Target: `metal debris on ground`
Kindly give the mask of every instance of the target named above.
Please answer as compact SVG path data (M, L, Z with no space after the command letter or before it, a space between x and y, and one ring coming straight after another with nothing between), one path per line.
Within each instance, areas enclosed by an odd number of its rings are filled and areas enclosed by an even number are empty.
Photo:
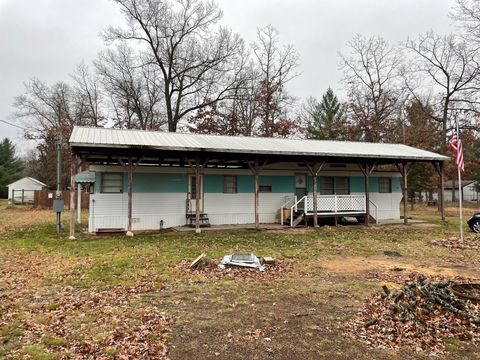
M383 252L385 256L392 257L399 257L403 256L398 252L396 251L385 251Z
M258 257L254 254L233 254L224 256L219 265L219 268L224 269L228 266L244 267L249 268L253 268L257 269L262 272L266 269L261 263Z
M445 349L444 338L455 338L465 341L480 342L480 304L456 296L453 290L455 285L450 281L431 281L422 275L417 275L416 279L407 283L398 290L391 290L384 286L382 294L375 294L366 300L363 308L356 319L348 325L351 337L364 339L370 346L385 348L396 348L401 345L409 346L419 350L426 350L435 353L442 353Z

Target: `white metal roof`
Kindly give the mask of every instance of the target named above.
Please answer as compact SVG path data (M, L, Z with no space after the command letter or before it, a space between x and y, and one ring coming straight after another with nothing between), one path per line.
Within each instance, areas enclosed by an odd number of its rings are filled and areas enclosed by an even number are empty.
M160 150L181 151L192 151L226 153L292 155L344 157L349 158L375 158L434 161L441 161L448 160L448 157L435 153L400 144L315 140L229 136L174 133L153 131L133 130L125 130L106 128L74 127L69 142L72 147L129 148L144 148Z
M24 177L12 183L7 185L7 187L10 187L21 181L27 180L33 183L43 187L46 187L47 185L40 181L34 178L30 177Z

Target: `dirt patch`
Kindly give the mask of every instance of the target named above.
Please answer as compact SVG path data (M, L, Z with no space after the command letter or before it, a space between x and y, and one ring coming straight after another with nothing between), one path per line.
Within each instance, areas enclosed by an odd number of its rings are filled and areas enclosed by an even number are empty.
M458 277L462 277L476 279L480 279L480 271L477 269L473 269L466 267L443 267L436 265L424 265L413 263L407 259L399 257L374 256L370 257L354 256L337 256L332 258L327 258L322 261L321 265L328 273L341 275L360 276L364 277L373 272L382 273L395 272L395 269L400 269L406 273L421 273L430 276L439 276L447 278Z

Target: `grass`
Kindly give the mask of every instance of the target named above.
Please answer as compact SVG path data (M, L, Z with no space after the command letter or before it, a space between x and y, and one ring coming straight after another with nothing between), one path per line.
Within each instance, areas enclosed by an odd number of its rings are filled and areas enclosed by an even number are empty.
M107 358L125 355L126 345L117 341L127 336L118 334L119 329L134 336L138 333L135 329L144 327L151 315L156 319L144 338L136 340L148 342L150 350L170 341L172 359L219 353L215 358L245 358L263 351L268 355L272 350L281 358L294 358L299 355L308 358L341 358L338 352L357 358L377 358L392 357L390 352L369 349L363 344L344 339L341 325L352 317L366 295L380 287L380 283L369 280L362 271L334 273L326 272L325 261L336 261L348 268L350 259L371 259L386 261L380 258L385 250L401 252L404 264L438 267L453 266L465 268L465 276L471 276L478 253L473 250L456 251L430 246L430 241L449 237L457 233L458 225L454 208L447 208L448 222L441 222L434 208L419 207L410 213L414 219L425 220L426 224L409 225L324 227L317 229L287 229L283 231L218 231L199 234L164 231L160 234L138 235L132 238L122 236L100 237L80 233L76 241L68 241L66 233L56 234L52 211L12 208L0 202L0 281L0 295L5 292L9 301L0 304L0 356L13 358L23 356L41 359L75 356L69 347L70 343L89 344ZM220 279L184 272L178 267L178 263L191 261L203 251L214 260L233 252L250 252L292 262L294 270L274 281L238 280L228 276ZM259 328L274 340L257 344L249 339L251 329ZM448 338L445 342L453 357L462 358L462 343ZM161 326L160 317L169 318L176 326L171 333ZM33 334L27 328L30 323L38 324L39 334ZM424 357L407 349L408 357ZM296 345L294 355L285 348ZM403 357L401 351L394 356Z

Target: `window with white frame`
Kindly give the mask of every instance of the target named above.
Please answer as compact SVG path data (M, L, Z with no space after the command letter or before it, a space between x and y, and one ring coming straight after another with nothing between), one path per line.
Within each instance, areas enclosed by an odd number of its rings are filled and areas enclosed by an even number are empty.
M227 175L226 174L223 178L223 193L237 193L237 176Z
M391 178L387 177L380 177L379 180L379 193L391 193L392 191L392 183Z
M103 173L101 179L101 192L104 193L122 193L123 191L123 174L121 173Z

